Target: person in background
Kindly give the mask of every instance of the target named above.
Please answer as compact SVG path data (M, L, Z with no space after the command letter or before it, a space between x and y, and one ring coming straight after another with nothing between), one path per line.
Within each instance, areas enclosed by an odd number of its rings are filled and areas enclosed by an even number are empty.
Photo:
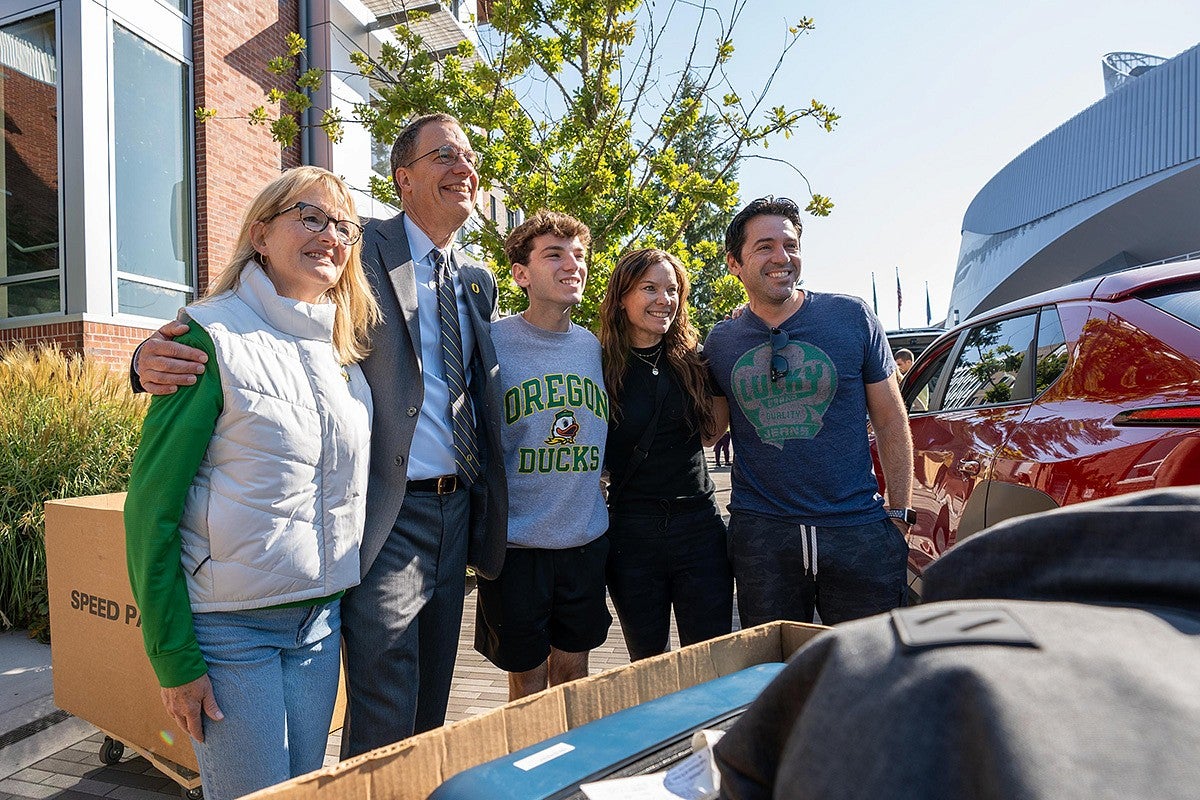
M912 367L914 360L914 356L911 350L905 348L901 348L895 352L894 357L897 368L895 374L897 382L902 382L907 373Z
M147 653L160 683L165 708L193 740L206 797L215 800L238 797L321 767L340 677L340 596L358 582L370 448L371 393L358 363L368 352L368 328L379 320L379 310L362 269L359 253L362 233L348 189L335 175L315 167L298 167L269 183L250 204L238 235L234 256L202 301L185 309L187 330L176 341L205 352L209 366L194 384L152 400L133 467L125 509L128 568Z
M687 315L689 282L680 260L663 250L645 249L626 253L615 265L601 309L601 340L606 384L614 405L607 446L610 521L607 577L610 594L619 617L631 660L636 660L666 652L672 608L683 646L731 632L733 577L726 551L726 529L717 506L703 448L728 426L728 405L722 400L714 403L706 364L698 352L698 336Z
M714 454L714 466L718 468L721 466L721 457L724 456L725 466L732 467L731 431L726 430L713 446Z

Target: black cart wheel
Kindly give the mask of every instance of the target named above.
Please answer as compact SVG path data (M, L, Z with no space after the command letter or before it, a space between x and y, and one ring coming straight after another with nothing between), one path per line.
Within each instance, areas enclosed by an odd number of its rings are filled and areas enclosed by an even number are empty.
M181 787L181 796L187 800L203 800L203 789L201 785L191 789Z
M106 736L99 750L99 757L102 762L107 765L113 765L118 763L122 757L124 752L124 747L123 743L110 737Z

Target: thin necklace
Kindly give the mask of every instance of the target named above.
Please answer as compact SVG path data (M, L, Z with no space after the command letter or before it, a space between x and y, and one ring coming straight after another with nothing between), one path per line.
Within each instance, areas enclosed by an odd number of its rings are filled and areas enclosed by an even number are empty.
M657 365L663 351L662 343L660 342L653 359L648 358L632 348L630 351L633 355L646 364L651 367L651 373L654 377L659 375L659 370Z

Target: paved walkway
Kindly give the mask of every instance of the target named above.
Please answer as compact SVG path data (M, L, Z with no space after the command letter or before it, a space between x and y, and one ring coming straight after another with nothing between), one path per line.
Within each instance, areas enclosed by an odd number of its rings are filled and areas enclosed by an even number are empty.
M160 800L179 797L179 787L142 758L129 752L114 766L105 766L98 757L104 736L86 722L57 710L53 705L49 647L29 641L22 633L0 634L0 800L25 800L29 798L60 798L64 800L93 800L100 796L117 800ZM469 597L459 642L458 657L448 711L448 721L457 721L503 704L507 699L507 676L473 650L474 626L473 598ZM593 674L629 663L616 615L606 644L592 651L589 670ZM729 500L729 467L712 471L722 510ZM336 763L341 732L331 734L325 763ZM672 629L672 648L678 644Z

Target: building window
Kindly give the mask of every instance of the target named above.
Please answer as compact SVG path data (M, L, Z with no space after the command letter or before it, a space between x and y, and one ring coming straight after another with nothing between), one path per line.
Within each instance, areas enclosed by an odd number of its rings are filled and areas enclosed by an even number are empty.
M164 5L176 11L186 19L190 16L191 6L190 0L159 0Z
M113 58L115 250L118 309L121 313L157 318L170 318L193 297L194 271L192 208L189 72L188 67L119 25L113 24Z
M392 143L379 140L372 135L370 139L371 147L372 170L378 175L384 178L391 178L392 172L390 165Z
M494 224L498 219L498 204L495 195L490 195L489 199L490 201L490 219Z
M4 117L4 147L0 159L0 239L4 244L0 259L0 319L61 312L60 249L59 235L58 77L55 17L52 11L0 27L0 104Z

